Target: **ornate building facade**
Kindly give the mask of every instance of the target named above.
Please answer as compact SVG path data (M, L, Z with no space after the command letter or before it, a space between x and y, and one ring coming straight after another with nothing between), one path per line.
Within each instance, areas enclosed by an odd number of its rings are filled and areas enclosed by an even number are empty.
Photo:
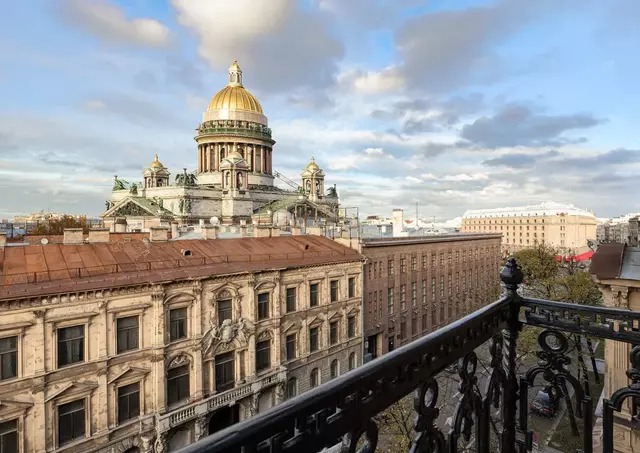
M145 240L135 236L112 241L108 230L92 230L84 242L81 231L66 230L63 243L50 242L45 245L8 245L0 235L0 439L3 453L77 452L171 452L345 372L361 363L361 311L362 255L325 237L307 236L167 241L167 230L157 229Z
M277 210L284 214L275 217L286 219L289 224L303 225L320 220L337 220L339 202L335 188L324 194L324 174L313 159L301 175L301 185L284 177L273 169L273 149L275 142L260 102L243 86L242 71L235 61L229 69L229 83L213 97L197 129L197 169L189 174L186 168L171 183L168 169L156 158L143 172L144 181L140 184L131 184L116 177L111 197L102 216L106 225L114 231L148 231L149 227L167 225L171 220L186 225L217 217L225 224L237 224L263 220ZM275 186L274 180L277 175L293 189L283 190Z

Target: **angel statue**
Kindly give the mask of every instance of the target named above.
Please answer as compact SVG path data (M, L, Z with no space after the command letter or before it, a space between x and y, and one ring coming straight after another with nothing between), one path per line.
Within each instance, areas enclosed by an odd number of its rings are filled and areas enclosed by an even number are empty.
M112 190L123 190L127 188L126 186L129 184L127 181L119 179L117 175L115 175L114 178L114 185Z

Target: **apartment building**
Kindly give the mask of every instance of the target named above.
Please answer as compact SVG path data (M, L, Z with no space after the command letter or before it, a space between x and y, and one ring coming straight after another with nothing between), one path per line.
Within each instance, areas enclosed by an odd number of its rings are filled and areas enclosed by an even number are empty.
M435 236L388 238L362 240L361 250L366 259L364 270L364 333L366 353L375 358L439 328L495 299L499 289L498 270L501 263L501 234L458 234Z
M466 211L462 218L461 232L474 233L497 233L502 234L502 246L504 253L512 253L523 248L529 247L539 243L545 243L556 248L565 253L573 253L579 260L583 254L592 255L588 244L588 240L596 240L596 231L597 219L592 212L578 208L572 205L549 202L539 204L509 208L470 210Z
M8 244L4 235L0 235L0 441L2 453L80 452L171 452L354 368L362 362L361 309L362 255L324 237L311 236L217 239L169 240L167 228L154 228L144 240L134 235L112 241L108 230L92 230L84 240L81 230L66 230L63 242L45 241L36 245ZM210 228L203 227L203 237L215 237Z

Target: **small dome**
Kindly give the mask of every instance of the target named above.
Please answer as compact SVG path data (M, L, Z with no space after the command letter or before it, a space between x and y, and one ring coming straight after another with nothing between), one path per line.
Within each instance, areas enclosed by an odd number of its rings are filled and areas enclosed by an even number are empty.
M311 160L311 161L306 168L307 170L314 171L320 170L320 168L315 162L315 160L313 156Z
M156 153L155 156L154 161L150 164L149 168L165 168L163 164L158 160L158 156Z
M240 168L246 168L247 166L246 162L242 156L236 151L238 150L233 150L222 160L221 164L221 168L235 167Z

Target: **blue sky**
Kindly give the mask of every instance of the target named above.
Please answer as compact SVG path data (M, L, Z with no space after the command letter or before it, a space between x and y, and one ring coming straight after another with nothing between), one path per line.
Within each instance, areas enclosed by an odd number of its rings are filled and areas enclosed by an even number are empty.
M359 205L362 213L388 215L394 207L411 208L417 200L425 216L447 219L463 214L464 209L522 204L550 200L575 204L604 217L640 210L634 188L640 161L636 121L640 112L640 96L636 86L640 32L634 24L640 15L640 4L632 0L540 1L294 0L26 0L8 3L0 20L0 218L42 209L99 215L109 194L114 173L136 182L156 152L173 173L197 165L193 133L210 98L227 83L227 65L236 57L244 70L245 86L260 98L276 139L274 167L295 180L313 154L347 206Z

